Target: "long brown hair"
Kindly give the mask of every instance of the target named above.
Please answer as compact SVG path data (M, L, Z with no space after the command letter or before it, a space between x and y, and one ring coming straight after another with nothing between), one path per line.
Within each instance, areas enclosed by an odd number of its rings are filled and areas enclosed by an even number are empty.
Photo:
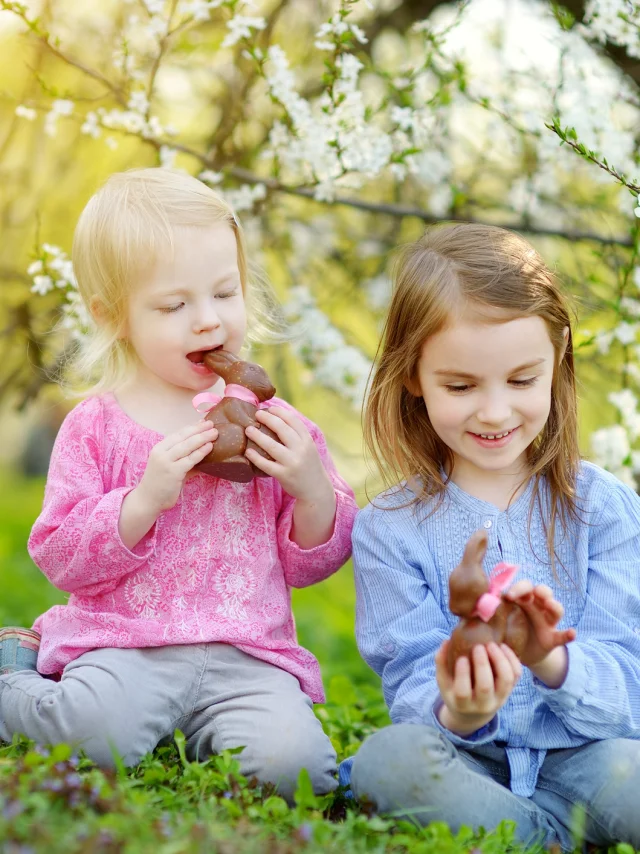
M364 441L388 488L406 480L417 484L413 501L444 497L446 486L441 473L453 471L453 453L435 433L423 400L407 389L416 381L418 363L424 342L451 322L452 313L470 303L503 310L502 320L536 316L544 319L556 355L551 392L550 413L544 428L528 450L530 475L535 480L531 506L540 499L540 479L545 476L549 490L550 506L546 530L550 561L554 565L556 524L559 518L564 528L569 517L576 515L575 483L580 458L577 425L577 406L570 316L567 303L554 277L532 246L523 237L502 228L479 224L449 223L429 228L419 240L401 248L393 269L394 289L364 412Z

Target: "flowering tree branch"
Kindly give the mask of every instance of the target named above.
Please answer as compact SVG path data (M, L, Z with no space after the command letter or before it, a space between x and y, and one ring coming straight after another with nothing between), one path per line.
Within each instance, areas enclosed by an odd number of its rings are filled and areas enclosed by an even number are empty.
M62 23L53 3L37 18L27 1L0 0L0 10L21 22L25 40L47 57L28 88L15 95L11 125L28 137L33 150L47 149L57 165L68 163L68 151L88 152L107 169L148 163L150 150L159 165L190 171L225 195L247 223L269 237L259 259L276 270L289 322L298 335L293 350L304 376L333 390L356 408L361 400L389 290L386 260L390 247L418 233L417 224L446 220L500 223L544 241L567 267L596 322L576 336L577 353L622 393L640 389L640 318L638 257L637 172L638 88L601 62L602 45L617 45L632 56L636 5L629 0L588 0L579 26L559 8L554 19L523 3L517 14L527 19L526 48L539 27L545 50L515 53L516 39L503 18L491 18L481 0L449 4L403 0L390 15L377 13L366 0L340 0L327 20L320 5L310 1L301 17L300 3L233 0L117 0L110 26L82 28L68 15ZM57 243L34 241L5 263L0 246L0 279L17 292L14 304L28 307L8 318L3 341L21 334L39 360L30 373L7 359L0 387L33 395L51 376L61 354L87 327L67 251L71 231ZM619 420L631 450L635 441L627 393ZM2 210L5 222L14 222L21 188L16 185ZM17 159L18 130L10 131L1 146L5 157ZM26 275L15 275L13 257L21 257ZM633 475L629 453L618 467ZM345 312L345 292L355 309ZM61 325L66 335L50 335ZM540 56L554 54L545 66ZM47 239L50 220L41 227Z

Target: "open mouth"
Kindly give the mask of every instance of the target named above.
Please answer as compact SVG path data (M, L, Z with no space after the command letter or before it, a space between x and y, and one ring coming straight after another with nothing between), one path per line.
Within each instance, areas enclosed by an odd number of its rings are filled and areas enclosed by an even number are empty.
M222 345L212 348L206 348L188 353L186 357L193 363L202 364L205 357L207 353L213 352L216 350L222 349Z

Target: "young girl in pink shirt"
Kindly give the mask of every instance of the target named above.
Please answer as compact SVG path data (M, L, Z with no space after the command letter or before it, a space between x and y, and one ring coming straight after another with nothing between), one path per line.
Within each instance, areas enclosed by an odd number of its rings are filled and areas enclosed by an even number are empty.
M335 754L311 707L324 699L318 661L297 643L289 589L322 581L347 561L356 506L352 491L335 470L319 428L276 397L256 417L276 434L281 444L252 427L246 432L273 460L247 450L249 460L270 476L236 484L193 469L212 449L218 432L194 410L193 396L206 391L221 394L225 383L203 365L199 353L221 347L237 356L244 343L248 316L257 316L249 290L243 233L229 205L193 177L161 169L142 169L114 175L84 208L74 237L73 258L81 296L97 324L77 367L95 379L90 396L73 409L61 427L52 455L43 506L29 539L29 554L53 584L70 594L67 604L53 607L35 621L34 632L3 630L0 643L0 740L19 732L41 743L70 742L103 767L114 765L114 750L130 766L178 728L185 733L189 757L199 759L239 745L242 773L274 784L290 800L301 768L306 767L318 794L335 788ZM36 670L29 646L36 646L42 635Z

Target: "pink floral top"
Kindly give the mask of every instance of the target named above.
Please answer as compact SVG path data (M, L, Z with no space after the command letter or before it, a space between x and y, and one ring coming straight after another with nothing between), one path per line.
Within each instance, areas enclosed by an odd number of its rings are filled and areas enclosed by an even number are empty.
M325 700L317 659L297 643L289 588L307 586L327 578L346 562L351 552L351 531L357 509L352 490L337 474L319 427L300 415L310 431L336 490L337 510L333 535L325 544L304 551L290 539L294 501L273 478L256 478L249 484L232 483L200 473L186 480L178 504L164 513L132 551L126 547L119 536L118 523L123 498L140 482L151 449L163 436L129 419L111 393L86 399L70 412L60 429L52 455L42 510L31 531L28 547L33 560L55 586L71 594L67 604L53 607L35 621L34 628L43 635L37 666L42 674L60 673L65 665L90 649L107 647L130 648L223 641L292 673L315 703ZM288 403L276 398L273 403L296 412Z

